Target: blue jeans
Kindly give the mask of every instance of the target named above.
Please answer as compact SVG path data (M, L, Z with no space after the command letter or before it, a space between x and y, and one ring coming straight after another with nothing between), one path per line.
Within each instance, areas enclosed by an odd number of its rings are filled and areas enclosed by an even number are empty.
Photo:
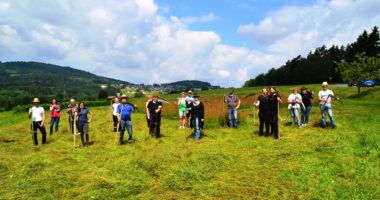
M200 124L199 119L197 116L194 120L194 132L195 140L199 140L200 138L200 131L201 133L200 128Z
M322 126L325 127L326 125L326 111L329 116L331 125L334 127L335 127L335 122L334 120L331 106L320 105L321 110L322 114Z
M230 108L228 109L229 117L229 127L232 128L232 127L237 128L238 126L238 122L237 109L234 109Z
M122 144L124 143L124 132L126 128L129 136L128 140L131 144L132 140L132 122L129 120L121 120L120 125L119 132L120 130L120 138L119 143Z
M302 124L307 124L309 121L309 117L312 106L313 105L308 105L310 106L305 106L305 108L306 109L302 110L302 116L301 118Z
M301 127L301 122L299 114L299 110L301 109L295 108L291 108L290 111L292 119L292 124L294 127L296 120L299 127L300 125Z
M52 117L50 123L50 134L54 133L53 132L53 127L55 123L55 132L59 131L58 130L59 123L60 119L60 117Z

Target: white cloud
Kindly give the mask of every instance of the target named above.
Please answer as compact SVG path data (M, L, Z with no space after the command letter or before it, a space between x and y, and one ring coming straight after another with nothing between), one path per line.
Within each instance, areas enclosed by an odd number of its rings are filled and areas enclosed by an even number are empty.
M353 40L365 28L369 28L380 21L378 1L368 0L365 4L361 1L318 1L311 6L297 7L285 7L271 13L259 23L243 25L237 31L251 38L265 48L266 53L246 48L223 44L221 36L213 31L193 31L188 24L212 22L218 18L211 12L203 16L187 17L181 18L174 16L168 18L158 14L160 7L152 0L66 1L62 0L52 1L36 0L32 1L16 0L8 3L0 2L0 60L5 61L16 57L20 59L47 62L63 65L69 65L101 75L137 83L169 82L187 79L199 79L223 86L241 86L245 80L259 73L265 72L270 68L278 66L291 57L310 50L322 44L344 44Z
M303 55L319 46L326 45L345 45L354 41L359 34L365 29L370 29L374 26L379 25L380 19L380 1L376 0L336 0L328 1L320 0L311 5L305 6L287 6L269 13L267 17L258 23L252 23L239 26L237 32L242 35L250 37L256 43L265 48L272 54L289 58L289 59L299 54Z

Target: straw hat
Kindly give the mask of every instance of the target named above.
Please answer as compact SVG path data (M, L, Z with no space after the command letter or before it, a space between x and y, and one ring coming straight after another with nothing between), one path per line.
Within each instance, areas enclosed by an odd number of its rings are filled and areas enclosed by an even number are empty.
M127 97L124 93L120 98L121 99L128 99L128 95Z
M323 81L322 86L328 86L328 82L324 82Z
M75 102L75 99L70 99L70 102Z
M40 100L38 98L34 98L33 101L33 103L40 103Z

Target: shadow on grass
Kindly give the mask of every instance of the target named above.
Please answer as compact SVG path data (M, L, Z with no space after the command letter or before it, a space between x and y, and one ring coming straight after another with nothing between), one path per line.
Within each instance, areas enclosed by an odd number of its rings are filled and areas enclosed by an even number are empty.
M372 93L374 93L380 90L380 88L369 88L368 90L364 91L361 92L361 93L348 96L349 99L355 99L363 97L368 95Z

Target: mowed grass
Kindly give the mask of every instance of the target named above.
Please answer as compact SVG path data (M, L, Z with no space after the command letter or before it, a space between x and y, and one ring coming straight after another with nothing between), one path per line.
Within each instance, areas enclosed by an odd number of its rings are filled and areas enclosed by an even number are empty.
M174 105L175 95L164 96L173 104L165 105L162 126L163 137L159 139L150 139L142 111L133 115L134 144L121 146L113 144L115 134L111 130L111 119L109 107L90 108L94 113L93 122L90 123L90 140L93 144L88 148L73 148L73 137L68 132L67 114L62 115L59 133L48 137L48 144L33 148L29 126L30 122L25 113L0 112L0 199L174 199L380 199L380 88L365 89L362 95L356 95L356 88L332 87L336 94L342 98L344 105L334 102L334 113L338 129L322 129L311 124L318 115L318 108L313 106L310 126L300 129L289 126L290 118L285 104L281 106L280 141L258 136L258 117L253 125L253 97L244 100L240 112L240 127L236 130L223 127L222 95L228 93L228 89L200 92L206 104L206 127L203 138L198 142L194 142L190 130L178 129L178 122ZM260 88L236 89L237 94L242 97L252 92L258 92ZM287 97L292 87L279 87L280 93ZM133 99L141 107L145 100ZM319 86L309 85L317 93ZM39 143L42 135L38 132Z

